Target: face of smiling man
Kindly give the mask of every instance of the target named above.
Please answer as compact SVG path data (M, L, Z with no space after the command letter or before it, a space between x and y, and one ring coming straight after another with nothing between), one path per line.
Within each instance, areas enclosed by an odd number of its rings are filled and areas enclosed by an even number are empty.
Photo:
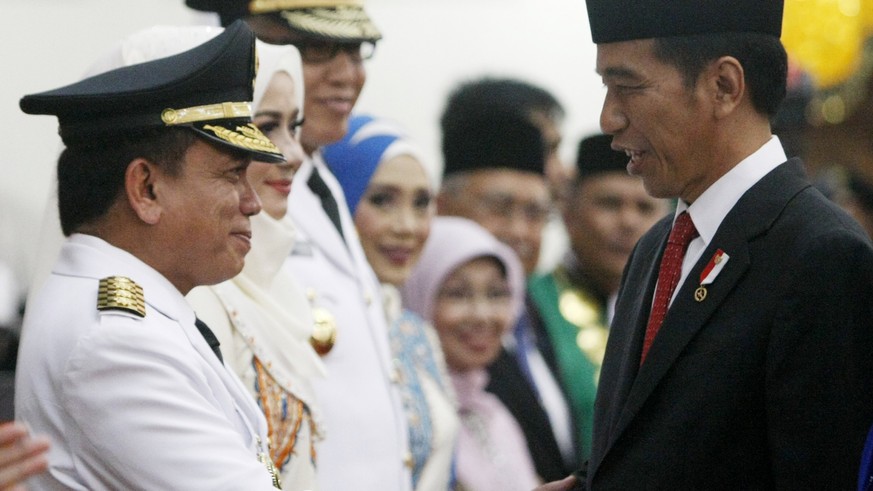
M161 241L166 245L161 250L173 252L156 259L158 268L183 294L195 286L215 284L235 276L243 269L245 255L250 251L251 231L249 217L260 212L261 205L246 176L249 158L222 151L199 139L187 149L179 176L162 174L156 178L152 188L160 207L160 215L155 226L160 228Z
M724 173L724 169L712 163L712 157L706 153L715 140L714 112L704 75L691 86L687 85L682 73L675 67L659 60L655 53L655 41L650 39L600 44L597 48L597 72L601 75L607 91L599 121L604 132L613 135L613 149L629 153L628 172L642 178L648 194L657 197L679 197L690 204Z

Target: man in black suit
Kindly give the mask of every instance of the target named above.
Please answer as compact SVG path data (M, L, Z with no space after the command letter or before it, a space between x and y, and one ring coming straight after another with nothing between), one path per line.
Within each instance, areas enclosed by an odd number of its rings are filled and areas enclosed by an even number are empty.
M855 222L807 183L800 160L787 158L769 123L785 94L786 55L780 42L783 1L771 0L587 0L592 36L597 46L597 70L608 89L600 118L603 130L613 135L612 147L629 154L628 172L641 177L650 195L679 198L676 214L662 221L640 240L625 271L603 366L595 410L594 444L587 471L578 473L589 489L853 489L863 442L873 414L873 247ZM541 489L570 489L570 479Z

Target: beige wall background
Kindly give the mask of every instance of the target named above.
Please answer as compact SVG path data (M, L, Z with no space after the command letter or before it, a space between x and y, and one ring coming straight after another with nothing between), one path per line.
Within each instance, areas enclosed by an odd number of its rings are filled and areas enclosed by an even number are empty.
M368 81L357 106L359 111L395 118L417 138L434 166L440 166L438 120L446 95L459 81L484 75L519 77L549 89L562 103L568 112L564 126L565 140L560 151L568 164L573 160L577 139L598 129L597 120L604 93L600 79L594 73L594 47L591 42L583 0L368 0L368 11L385 35L368 66ZM132 32L157 24L215 23L213 16L186 9L182 0L0 0L2 6L0 56L4 63L0 75L0 167L0 259L12 264L23 288L33 273L45 206L53 189L54 164L60 145L55 117L23 115L18 108L18 101L23 94L52 89L79 79L86 68L120 39Z

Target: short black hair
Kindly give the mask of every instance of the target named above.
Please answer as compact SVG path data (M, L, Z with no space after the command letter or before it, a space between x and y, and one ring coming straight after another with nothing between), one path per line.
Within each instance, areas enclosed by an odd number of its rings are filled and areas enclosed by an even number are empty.
M683 74L686 84L690 87L694 85L707 64L723 56L731 56L737 59L744 69L745 82L755 109L769 118L773 119L786 95L787 89L787 54L780 40L774 36L760 33L726 32L720 33L655 38L655 53L658 58L678 68Z
M448 127L455 126L457 121L498 111L518 112L528 117L533 113L541 113L557 121L565 116L564 109L557 99L548 91L540 87L518 79L484 77L460 83L449 95L440 120L443 131Z
M182 127L148 129L108 139L98 139L86 145L68 146L59 157L57 170L58 182L58 206L62 231L65 236L69 236L83 226L103 216L119 196L124 188L125 173L130 162L137 158L143 158L163 167L168 174L176 176L181 172L183 158L187 150L198 138L192 130Z

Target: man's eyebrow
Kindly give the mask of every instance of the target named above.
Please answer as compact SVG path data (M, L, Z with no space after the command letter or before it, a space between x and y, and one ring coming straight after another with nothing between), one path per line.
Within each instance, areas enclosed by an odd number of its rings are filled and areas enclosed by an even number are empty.
M276 110L267 109L265 110L258 110L255 114L254 112L253 117L266 116L275 117L279 117L281 116L281 112Z
M627 79L629 78L634 79L639 78L638 74L634 71L628 68L621 66L617 66L613 67L607 67L603 72L597 71L604 78L614 78Z

